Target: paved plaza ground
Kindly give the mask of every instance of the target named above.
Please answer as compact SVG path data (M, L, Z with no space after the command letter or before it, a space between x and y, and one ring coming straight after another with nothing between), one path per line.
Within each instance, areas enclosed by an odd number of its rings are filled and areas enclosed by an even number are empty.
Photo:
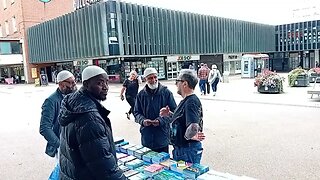
M203 143L204 151L202 163L208 165L212 169L237 175L244 175L260 179L320 179L320 138L319 134L320 124L319 118L320 106L320 97L311 98L306 92L313 87L289 88L286 81L284 87L284 94L259 94L253 84L254 79L242 79L238 76L229 77L229 83L219 83L216 97L211 95L201 96L197 86L196 93L200 98L204 109L204 131L207 138ZM45 87L35 87L31 85L0 85L0 169L0 179L42 180L47 178L53 167L55 161L44 154L45 140L39 133L39 126L41 106L45 98L53 92L57 86L53 83ZM110 118L112 122L114 135L123 137L131 143L140 144L139 125L126 119L125 112L130 108L125 101L121 101L119 95L122 84L110 84L108 99L103 104L111 111ZM177 103L182 99L176 93L176 88L173 81L160 81L173 91ZM280 75L286 77L287 73Z

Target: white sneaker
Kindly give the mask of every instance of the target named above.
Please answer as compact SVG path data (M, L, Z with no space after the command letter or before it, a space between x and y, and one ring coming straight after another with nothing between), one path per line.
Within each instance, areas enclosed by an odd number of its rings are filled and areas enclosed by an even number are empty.
M216 92L213 92L213 96L217 95L216 94Z

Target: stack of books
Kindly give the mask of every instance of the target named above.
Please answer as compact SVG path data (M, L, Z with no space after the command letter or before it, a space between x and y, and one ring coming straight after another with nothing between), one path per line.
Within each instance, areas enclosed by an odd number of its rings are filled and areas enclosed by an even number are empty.
M164 170L154 176L153 177L154 180L185 180L185 178L180 174L173 171L168 170Z
M127 162L126 165L129 169L133 169L132 170L144 165L144 161L143 161L139 159L134 159L134 160Z
M144 147L135 151L134 152L134 156L140 159L142 159L142 156L147 153L151 151L152 150L146 147Z
M120 147L125 146L123 145L127 145L130 143L126 141L122 141L119 143L115 144L116 150L116 152L120 152Z
M159 153L152 151L151 151L147 153L142 156L142 160L148 162L149 163L153 163L153 161L152 161L154 157L156 157Z
M127 153L130 155L134 155L134 152L138 150L143 148L144 147L140 145L136 145L131 147L130 146L127 150Z
M152 164L150 165L146 167L145 166L144 173L145 175L149 177L152 177L160 172L164 169L164 167L158 164Z
M129 171L125 171L124 174L127 178L129 178L139 173L140 172L138 172L134 170L127 170Z
M134 175L130 177L129 176L129 180L146 180L149 178L147 176L142 173L139 173Z
M188 167L183 170L183 174L187 177L194 179L196 179L198 176L203 174L209 171L209 167L207 166L202 165L195 163L196 164L192 164L192 166Z
M117 159L120 159L128 156L128 154L120 153L117 152L116 155Z
M161 162L160 165L164 166L165 169L170 170L173 168L176 168L177 166L177 162L171 159L168 159L168 160Z
M134 144L126 144L128 145L120 146L119 149L121 153L123 153L128 154L127 149L135 146Z
M118 163L123 165L127 165L125 164L131 161L136 159L136 157L132 156L129 155L129 156L119 159L118 158Z
M162 153L158 153L155 157L152 158L152 163L156 163L159 164L164 161L168 160L170 158L170 154L165 152L160 152Z
M181 174L183 174L183 170L186 168L191 166L192 164L193 163L189 163L181 160L177 162L177 166L176 167L172 167L171 170Z
M231 179L248 180L252 180L254 179L249 177L243 176L237 176L227 173L218 172L213 170L209 170L210 167L196 163L194 164L183 161L179 161L177 162L171 159L170 158L170 154L163 152L159 153L152 151L148 148L144 147L140 145L136 145L130 144L122 138L115 138L115 140L117 151L116 156L118 160L118 164L120 169L124 171L124 175L131 180L145 180L149 179L160 180L188 180L192 179L203 180L213 180L211 179L220 180Z

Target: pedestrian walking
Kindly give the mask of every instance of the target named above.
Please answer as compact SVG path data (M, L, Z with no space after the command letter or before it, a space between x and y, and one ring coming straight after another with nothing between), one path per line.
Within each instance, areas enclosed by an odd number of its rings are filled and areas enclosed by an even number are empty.
M217 87L218 83L222 81L222 78L219 70L218 70L216 65L214 64L213 63L212 67L211 71L210 71L208 80L211 85L213 93L213 97L214 96L216 95Z
M208 78L208 72L207 67L206 69L203 63L200 64L200 69L198 71L198 77L200 80L199 79L199 84L201 95L206 95L206 82Z
M137 96L134 110L134 114L136 122L140 124L141 142L142 145L151 149L157 152L169 152L169 117L160 117L159 115L160 109L167 106L173 110L177 107L172 93L167 87L161 84L158 80L158 73L155 68L146 68L144 72L144 76L146 80L146 84L144 88L139 92Z
M130 120L130 116L133 111L135 104L136 97L138 93L139 85L140 83L141 85L141 80L138 76L136 71L131 71L130 74L129 78L124 81L123 86L120 93L120 97L123 102L124 98L123 94L125 91L125 98L128 103L130 106L130 108L128 112L126 112L127 119Z
M55 92L46 98L42 106L41 118L40 122L40 126L39 130L41 135L46 139L47 143L45 150L45 152L48 156L57 158L55 169L59 168L58 167L58 151L60 144L59 135L60 137L60 126L57 119L60 111L60 106L64 96L75 91L76 91L76 86L75 79L72 73L65 70L58 73L57 77L58 87ZM52 177L59 173L54 173L58 171L54 170L49 177Z
M176 78L177 93L182 96L183 99L173 113L171 112L169 107L162 108L160 111L160 117L171 117L170 124L170 144L172 144L174 148L172 152L174 160L179 161L181 160L192 163L200 163L202 156L203 149L201 141L205 139L205 137L202 131L203 129L203 112L202 105L198 97L194 94L194 90L198 82L197 76L193 72L192 70L181 70L177 79Z
M126 179L122 171L118 166L114 141L112 131L111 122L108 116L110 112L103 106L100 102L105 100L109 89L107 72L98 66L88 66L83 70L82 75L83 86L76 92L66 96L62 102L60 115L59 116L59 122L61 125L61 133L60 140L61 144L60 155L60 180L81 179L87 180L102 179L109 179L116 180L121 179Z
M207 91L207 94L211 94L210 93L211 86L208 80L208 77L207 77L205 86L207 87L205 87ZM210 68L206 65L208 64L204 64L204 66L207 70L208 75L210 71Z

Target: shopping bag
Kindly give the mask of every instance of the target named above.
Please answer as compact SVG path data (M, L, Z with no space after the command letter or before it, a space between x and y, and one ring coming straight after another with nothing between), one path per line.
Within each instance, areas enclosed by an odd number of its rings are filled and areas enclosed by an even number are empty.
M59 175L60 167L58 163L57 164L50 175L48 179L49 180L59 180Z

